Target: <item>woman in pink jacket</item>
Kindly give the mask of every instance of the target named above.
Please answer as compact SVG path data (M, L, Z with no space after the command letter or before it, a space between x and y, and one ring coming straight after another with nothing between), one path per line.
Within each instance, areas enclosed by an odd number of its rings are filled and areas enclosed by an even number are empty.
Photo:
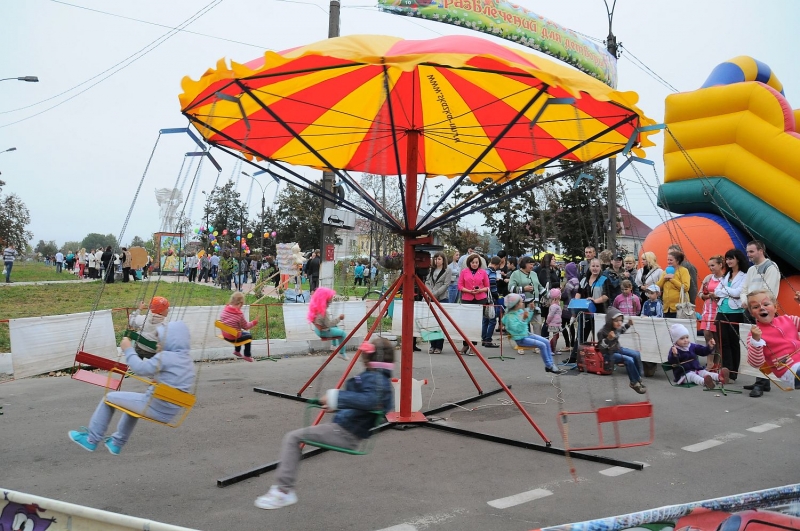
M465 263L466 267L460 271L458 282L458 289L461 296L461 300L463 304L469 304L484 305L487 301L489 289L489 278L487 272L481 268L481 260L479 254L472 254L467 257ZM473 355L467 342L463 342L462 353L469 355Z

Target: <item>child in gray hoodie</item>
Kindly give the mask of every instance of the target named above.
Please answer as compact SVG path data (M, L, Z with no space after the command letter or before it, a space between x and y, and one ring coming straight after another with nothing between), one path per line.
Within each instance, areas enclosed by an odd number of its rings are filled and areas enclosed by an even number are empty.
M104 436L115 410L104 401L107 401L161 422L168 422L181 411L181 407L161 400L151 399L155 386L151 386L143 393L118 391L110 392L99 403L90 421L88 431L85 427L79 431L74 430L69 432L70 439L88 451L94 451L101 440L111 454L118 455L126 443L138 420L124 412L118 423L116 432L109 437ZM190 355L190 336L188 327L181 320L164 324L158 328L158 344L160 351L151 358L143 360L137 355L129 338L123 338L120 345L126 357L126 362L130 370L139 376L152 377L156 381L186 392L191 392L195 377L194 363Z

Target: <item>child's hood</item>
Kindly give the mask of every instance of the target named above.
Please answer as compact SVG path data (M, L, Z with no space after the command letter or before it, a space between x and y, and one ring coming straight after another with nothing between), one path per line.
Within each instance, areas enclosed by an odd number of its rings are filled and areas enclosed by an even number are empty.
M613 328L613 322L616 317L622 315L621 311L614 307L610 307L607 311L605 319L605 326L609 328Z
M159 341L162 345L163 351L182 352L188 352L190 348L190 334L187 325L181 321L174 321L165 324L159 328Z

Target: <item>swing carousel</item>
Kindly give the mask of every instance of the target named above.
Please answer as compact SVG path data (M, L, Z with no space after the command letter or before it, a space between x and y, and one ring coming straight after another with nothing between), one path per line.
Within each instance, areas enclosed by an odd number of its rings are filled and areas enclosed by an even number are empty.
M492 204L501 204L511 196L509 185L515 181L524 185L512 193L527 192L559 178L576 177L590 165L619 153L640 160L644 148L655 145L647 138L656 132L653 122L637 106L637 94L618 91L584 74L540 57L471 36L447 36L430 40L411 41L393 37L360 35L331 39L281 52L268 52L247 64L219 62L196 80L184 77L180 99L182 111L207 143L279 179L288 182L386 228L403 238L403 272L342 344L373 316L377 317L366 338L375 331L397 293L411 294L418 289L479 394L462 401L459 405L504 391L543 441L543 445L480 434L429 422L426 416L442 411L412 412L412 341L402 341L400 410L375 429L409 423L561 455L567 452L556 448L475 346L469 347L501 388L484 393L469 369L456 342L468 337L415 275L415 267L428 267L436 230ZM398 216L360 186L355 172L378 174L397 181L403 200ZM298 172L296 166L328 171L364 203L344 198ZM420 210L419 179L447 176L450 184L428 211ZM415 336L414 303L402 307L402 337ZM573 451L572 457L640 469L642 465ZM467 178L477 185L477 191L462 200L447 201ZM222 486L274 469L275 463L217 482ZM305 401L301 394L338 351L334 352L295 396L272 391L268 394ZM341 386L360 355L358 351L337 385ZM461 337L452 337L444 325L447 320Z

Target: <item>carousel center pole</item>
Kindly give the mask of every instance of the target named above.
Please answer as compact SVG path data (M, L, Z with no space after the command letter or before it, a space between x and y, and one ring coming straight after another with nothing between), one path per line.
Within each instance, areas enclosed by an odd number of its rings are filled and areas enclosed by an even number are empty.
M387 421L395 423L413 423L428 422L423 412L411 412L413 367L414 306L415 270L415 237L406 231L404 238L402 281L402 288L403 292L401 357L400 380L400 411L387 414ZM409 129L407 136L406 195L407 231L416 226L417 218L416 192L419 131Z

